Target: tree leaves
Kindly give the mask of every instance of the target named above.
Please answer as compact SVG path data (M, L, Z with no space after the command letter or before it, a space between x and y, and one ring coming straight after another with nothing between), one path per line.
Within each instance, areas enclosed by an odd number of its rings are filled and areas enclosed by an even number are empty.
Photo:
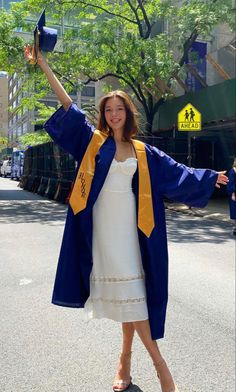
M189 50L189 43L193 41L200 35L202 39L209 36L213 28L220 22L232 23L234 16L231 0L208 0L188 0L181 2L154 0L143 1L139 0L60 0L56 2L51 0L46 4L47 24L56 23L64 29L63 42L63 53L54 52L48 55L48 60L54 70L65 76L63 81L67 89L81 89L83 84L91 80L111 81L110 76L118 80L122 88L129 89L138 102L147 120L147 131L150 132L152 121L159 104L165 99L172 96L170 90L162 87L173 82L173 75L180 71L183 63L183 53ZM25 72L25 62L23 58L23 40L13 33L14 29L21 26L25 29L29 29L30 24L24 20L24 15L29 15L29 11L35 15L39 13L45 4L44 0L26 0L14 5L11 12L4 15L0 20L0 60L7 71L15 69L21 73ZM27 74L29 78L39 83L41 95L34 95L38 98L48 92L47 82L40 72L28 68ZM32 98L31 104L37 104Z
M19 137L19 142L22 147L24 149L30 146L32 146L45 143L51 141L53 141L52 140L48 134L44 131L39 131L41 132L30 133L26 133Z

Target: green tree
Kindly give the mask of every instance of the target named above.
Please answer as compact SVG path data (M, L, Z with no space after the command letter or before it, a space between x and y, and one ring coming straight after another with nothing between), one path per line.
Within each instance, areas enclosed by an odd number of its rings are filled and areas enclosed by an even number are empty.
M52 140L48 134L44 131L39 131L41 132L27 133L26 133L19 137L19 143L24 149L28 147L28 146L32 146L40 144L47 142L52 141Z
M154 117L162 103L173 96L171 88L183 71L186 57L193 43L199 37L203 39L209 37L214 27L220 23L227 23L233 26L234 14L231 0L208 0L185 0L179 6L177 1L148 0L119 0L115 1L105 0L61 0L57 2L52 1L48 6L48 12L54 19L61 23L61 17L74 28L67 29L63 37L63 53L55 52L49 56L49 62L60 75L64 75L64 81L67 87L80 88L92 81L103 80L109 82L111 77L118 80L122 88L129 89L142 109L145 116L145 131L151 134ZM12 20L16 21L16 15L20 15L16 23L23 23L23 12L39 12L45 4L44 0L25 0L24 2L15 4L13 10ZM42 76L35 72L34 77L40 78L43 91L46 84ZM168 28L158 29L164 20L168 22ZM24 63L22 59L18 63L18 67ZM11 35L9 30L9 40Z
M8 141L7 137L1 136L0 137L0 151L8 146Z

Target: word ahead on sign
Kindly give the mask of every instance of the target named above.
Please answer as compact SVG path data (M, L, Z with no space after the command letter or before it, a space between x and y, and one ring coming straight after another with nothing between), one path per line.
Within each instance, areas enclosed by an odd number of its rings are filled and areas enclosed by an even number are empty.
M201 114L194 106L189 103L178 113L178 130L181 131L200 131L201 129Z

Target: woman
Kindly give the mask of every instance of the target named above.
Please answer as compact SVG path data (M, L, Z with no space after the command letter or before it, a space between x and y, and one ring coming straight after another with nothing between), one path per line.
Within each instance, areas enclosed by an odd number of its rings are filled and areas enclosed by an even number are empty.
M234 220L234 225L233 234L236 235L236 158L234 158L234 160L233 165L228 174L229 181L227 185L227 191L229 199L230 215L230 219Z
M119 363L113 386L113 391L126 391L131 384L130 368L133 336L137 332L153 361L163 392L178 392L167 365L160 352L156 340L163 337L167 302L168 270L168 259L163 196L195 206L205 206L215 186L226 184L227 178L223 172L219 173L210 170L194 169L179 164L156 148L137 141L132 138L137 132L137 120L136 109L127 94L121 91L112 92L101 99L100 112L97 131L88 123L84 115L74 104L57 79L40 53L37 61L63 106L46 122L45 128L55 141L74 156L78 163L77 175L71 196L54 287L52 303L63 306L84 307L88 318L105 317L122 322L123 340ZM24 51L29 62L32 58L29 45Z

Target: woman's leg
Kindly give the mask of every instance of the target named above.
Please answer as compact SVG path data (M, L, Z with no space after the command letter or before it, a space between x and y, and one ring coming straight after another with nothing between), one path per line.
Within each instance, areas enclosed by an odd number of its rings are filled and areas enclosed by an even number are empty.
M128 322L126 323L122 323L122 329L123 335L122 348L118 367L113 386L117 390L121 390L125 388L125 386L128 386L130 382L130 378L131 356L131 352L133 339L135 330L132 322ZM122 382L120 381L124 381L124 385Z
M131 352L133 339L135 330L132 322L128 322L126 323L122 323L123 340L122 347L122 353L127 354L128 354Z
M151 357L155 367L156 367L157 373L161 383L162 392L174 392L176 391L174 382L170 372L161 354L158 346L156 341L152 339L150 327L149 320L139 321L133 323L135 329Z

